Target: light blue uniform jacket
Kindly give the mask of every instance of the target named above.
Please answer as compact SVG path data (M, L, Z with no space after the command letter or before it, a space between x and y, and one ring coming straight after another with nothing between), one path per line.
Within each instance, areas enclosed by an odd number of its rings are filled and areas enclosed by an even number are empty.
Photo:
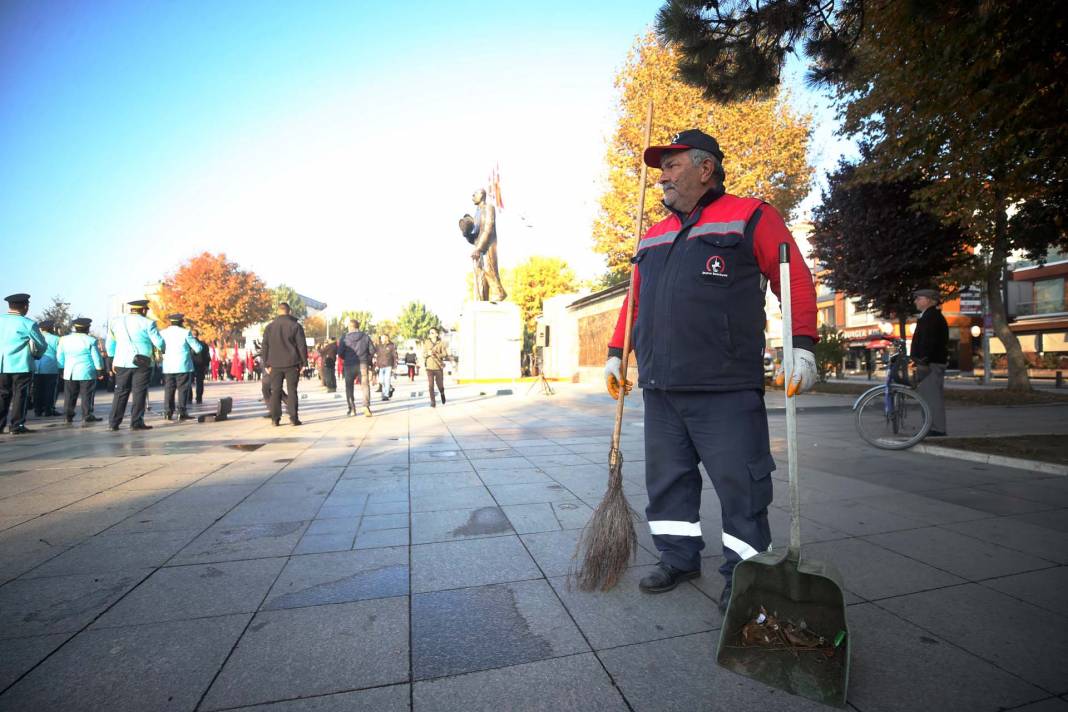
M110 322L106 344L107 354L113 358L112 368L136 368L133 360L135 355L142 355L152 358L153 347L163 350L164 342L154 321L137 314L125 314L116 317Z
M176 325L171 325L161 332L165 345L162 367L164 374L170 374L192 372L194 368L192 353L199 353L203 348L199 342L192 337L190 330Z
M96 339L88 334L82 333L71 333L60 338L57 350L57 358L58 364L63 370L63 379L71 381L85 381L97 379L97 372L103 370L103 361L96 344Z
M15 313L0 314L0 373L32 373L35 369L33 356L31 352L31 342L39 354L48 347L45 338L34 320Z
M47 332L42 332L47 344L45 353L36 363L36 373L45 375L54 374L58 374L60 369L60 365L57 360L57 350L60 339L60 337L55 334Z

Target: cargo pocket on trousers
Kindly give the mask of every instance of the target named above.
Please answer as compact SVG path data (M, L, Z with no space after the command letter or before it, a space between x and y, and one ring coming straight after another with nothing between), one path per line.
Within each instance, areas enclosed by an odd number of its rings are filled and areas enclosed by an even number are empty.
M750 501L750 513L754 515L764 511L772 501L773 493L773 481L770 475L776 468L774 460L770 453L766 453L749 462L747 466L751 478Z

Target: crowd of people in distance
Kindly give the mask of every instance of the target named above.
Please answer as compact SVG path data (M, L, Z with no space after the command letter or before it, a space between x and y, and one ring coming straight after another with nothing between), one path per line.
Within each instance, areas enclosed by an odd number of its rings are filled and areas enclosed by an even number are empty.
M302 326L290 313L289 306L281 303L277 317L267 325L261 340L252 342L251 349L221 340L203 341L196 327L187 327L183 313L166 315L167 326L161 329L148 314L148 300L128 301L127 312L110 319L105 337L91 335L91 318L74 318L67 333L51 319L35 320L28 316L30 295L19 293L7 296L8 312L0 315L0 431L18 435L33 432L25 425L30 407L38 418L64 417L66 424L73 424L79 404L82 428L103 420L94 415L96 392L101 389L114 393L108 428L117 431L132 400L130 429L152 430L144 420L149 386L164 386L163 418L188 421L190 404L203 402L205 381L262 381L262 398L275 425L279 422L283 399L292 424L299 425L297 393L297 381L317 376L327 392L335 393L338 379L343 379L349 415L371 415L371 387L381 393L381 401L389 401L394 392L394 370L403 367L412 383L421 367L427 377L431 407L445 403L444 371L450 355L436 328L425 341L410 340L402 357L388 334L378 334L376 339L362 330L356 319L349 322L347 332L334 340L325 340L309 351ZM357 409L354 387L360 386L363 404ZM62 411L55 406L60 393L63 397Z

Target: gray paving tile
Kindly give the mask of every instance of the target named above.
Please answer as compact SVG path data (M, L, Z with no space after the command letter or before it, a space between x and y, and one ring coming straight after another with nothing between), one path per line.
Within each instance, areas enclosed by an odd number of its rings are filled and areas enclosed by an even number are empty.
M299 555L352 550L355 534L333 534L311 535L306 534L293 550L292 555Z
M553 484L554 480L540 469L529 469L501 470L488 470L478 473L482 483L489 485L522 484Z
M867 600L871 600L963 583L964 579L901 555L861 539L847 539L838 541L818 543L804 547L801 556L815 560L828 561L836 566L844 578L844 588Z
M1064 533L1011 518L1000 517L985 520L948 524L945 528L985 541L1062 564L1068 564L1068 533Z
M618 648L600 652L599 657L635 712L660 712L664 710L700 710L705 711L758 710L770 712L783 712L828 710L825 706L792 696L735 674L717 665L714 656L719 633L715 632L677 637Z
M517 533L529 533L581 528L585 525L593 511L590 507L580 500L573 500L565 502L510 505L501 507Z
M1061 619L1054 625L1044 610L978 584L969 584L936 591L924 592L880 602L879 605L1017 676L1052 693L1060 693L1068 689L1068 641L1063 634L1066 629Z
M1015 520L1051 529L1068 534L1068 509L1058 509L1022 515L1015 515L1011 518Z
M485 486L456 488L450 491L411 496L410 503L412 512L422 512L452 510L467 508L492 507L497 504Z
M205 698L202 709L209 710L326 694L408 681L408 597L398 597L285 610L263 611L257 614Z
M121 626L208 617L237 613L251 613L257 610L285 563L285 558L249 560L159 569L110 609L93 624L93 628Z
M988 518L988 513L935 499L925 495L906 492L901 492L896 494L862 498L857 501L872 507L894 513L932 525Z
M198 533L194 530L170 530L161 532L148 532L110 535L98 535L52 559L23 576L28 577L99 573L160 566L192 540Z
M935 567L970 580L977 580L1050 567L1050 563L1046 560L975 539L940 527L927 528L874 535L863 538L873 543Z
M218 523L203 533L176 555L170 564L202 563L289 555L298 543L309 523L305 520L243 526L230 526Z
M363 690L271 703L240 708L242 712L351 712L365 710L369 712L410 712L410 694L409 685L401 684Z
M531 579L541 577L541 573L518 538L513 535L497 537L425 544L413 546L411 550L412 572L412 589L414 593Z
M407 513L410 509L407 499L395 501L369 501L362 513L367 516L374 515L401 513ZM320 516L323 516L321 511Z
M859 709L876 712L910 712L921 709L995 711L1021 704L1045 696L1039 689L952 644L944 638L892 615L872 604L851 606L848 611L853 648L849 701Z
M550 483L516 484L490 485L489 489L496 501L501 505L509 505L535 503L574 501L577 496L562 485L552 482Z
M250 615L234 615L216 618L87 631L77 636L23 679L0 698L0 707L7 709L143 711L162 709L193 709L248 621Z
M2 644L3 653L0 657L0 690L4 689L13 683L17 679L36 665L71 637L71 633L66 633L4 640ZM4 705L4 700L0 697L0 706Z
M408 591L408 552L403 547L328 553L291 557L262 605L264 610L313 606L406 595Z
M1061 566L1053 568L984 581L983 585L1063 616L1068 616L1068 567Z
M810 504L804 506L803 515L808 519L852 535L864 535L923 527L924 521L885 511L860 502L851 501Z
M1068 700L1061 698L1051 698L1015 708L1014 707L1013 712L1068 712Z
M566 577L554 577L550 581L567 608L595 650L715 629L719 628L722 620L714 602L693 587L682 586L666 594L653 595L641 592L638 588L639 579L649 573L652 567L642 566L629 569L615 588L607 592L586 593L569 587Z
M354 545L354 549L368 549L384 547L406 546L410 543L409 532L408 528L399 528L395 529L389 529L365 531L358 533Z
M1059 487L1045 479L1037 481L1016 481L992 483L976 487L983 490L1040 503L1047 506L1068 507L1068 488Z
M127 571L14 580L0 588L0 638L29 636L78 631L150 574L150 568Z
M549 586L544 580L538 580L418 594L412 596L412 633L414 677L418 680L519 664L586 651L588 647Z
M627 706L594 655L582 654L416 683L413 690L414 710L440 712L498 712L502 710L539 709L566 712L626 710Z
M502 470L511 471L519 469L527 469L535 467L530 461L522 457L515 456L493 457L486 459L481 458L477 459L472 453L468 452L471 463L478 473L495 470Z
M411 516L412 538L413 544L501 535L515 533L506 515L500 508L492 505L472 508L425 512L413 512Z
M939 490L926 493L926 496L999 516L1034 512L1052 509L1057 506L1014 497L973 487L966 488Z
M347 534L354 537L360 523L360 519L356 517L343 517L339 518L323 518L312 521L309 525L304 536L331 534Z
M407 528L409 521L409 516L407 512L403 513L376 515L365 515L361 520L359 526L359 531L363 532L387 529Z
M418 462L411 463L411 476L424 476L437 475L451 473L474 473L474 468L469 461L459 456L455 459Z
M411 478L410 487L410 493L412 497L418 497L440 493L464 487L480 487L483 483L479 476L473 472L458 472L442 473L430 476L419 476Z

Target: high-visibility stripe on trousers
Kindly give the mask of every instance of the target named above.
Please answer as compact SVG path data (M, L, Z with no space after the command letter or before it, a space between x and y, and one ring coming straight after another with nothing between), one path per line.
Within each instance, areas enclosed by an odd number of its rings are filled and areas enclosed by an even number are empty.
M649 502L646 512L652 537L663 562L681 570L699 569L704 542L699 518L703 480L697 465L703 463L720 501L722 525L722 550L726 560L719 570L729 581L736 564L770 548L771 538L766 509L772 500L772 471L776 468L770 453L767 419L762 393L753 390L726 392L668 391L644 389L646 480Z

